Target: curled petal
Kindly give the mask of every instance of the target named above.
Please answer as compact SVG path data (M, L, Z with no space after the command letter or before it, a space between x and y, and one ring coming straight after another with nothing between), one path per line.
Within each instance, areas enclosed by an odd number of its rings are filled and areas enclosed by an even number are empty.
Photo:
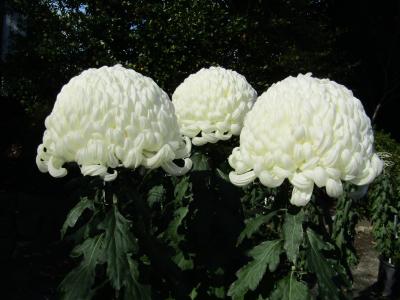
M374 154L371 161L371 165L375 171L376 176L378 176L382 172L384 165L385 164L383 160L379 158L380 157L376 154Z
M232 137L232 133L228 133L226 134L220 133L218 130L215 134L215 137L220 140L227 140L231 138Z
M146 167L147 168L156 168L160 167L163 163L165 161L171 161L174 159L175 155L170 145L167 144L162 147L156 154L149 158L143 158L142 165Z
M180 176L185 174L191 169L192 165L192 161L188 158L187 158L185 159L184 160L184 166L182 167L177 166L176 164L171 161L169 162L167 162L161 165L162 168L168 173L175 176Z
M84 165L81 167L81 171L84 176L100 176L102 177L106 172L107 174L107 167L100 165Z
M334 198L338 198L343 192L343 188L342 183L340 180L336 180L329 178L327 181L326 187L326 191L329 196Z
M183 128L181 128L181 132L184 136L193 137L197 135L201 132L201 129L197 126L191 125Z
M314 169L313 174L314 175L313 178L315 183L318 187L322 187L325 186L328 178L328 175L326 171L321 167L318 167Z
M290 200L291 204L295 205L296 206L305 206L310 200L312 195L313 189L313 187L312 186L305 189L299 189L295 187L293 188L292 195Z
M40 171L40 172L44 173L48 172L48 168L47 164L49 164L40 157L41 156L36 156L36 164L38 168Z
M256 175L254 172L255 171L250 171L243 174L240 174L240 175L235 172L230 172L229 177L230 181L235 185L240 186L244 186L250 183L255 180L257 176Z
M36 162L37 166L42 173L44 173L48 172L48 164L49 156L45 151L45 147L42 143L38 148L37 151Z
M290 181L293 185L295 187L302 190L306 190L313 186L313 182L303 174L301 173L297 173L291 178L289 178Z
M381 173L384 165L384 163L375 153L372 158L370 166L366 167L359 177L358 175L355 179L351 180L351 182L357 185L367 185L371 183L374 179L377 176Z
M205 133L203 131L201 137L195 137L192 139L192 143L197 146L200 146L209 143L214 143L218 142L218 138L215 135L215 133Z
M274 176L270 173L266 171L262 171L259 176L260 182L264 185L272 188L277 187L281 185L285 178L286 177L280 177Z
M106 173L103 178L104 178L104 181L109 182L115 180L118 174L119 173L115 170L114 169L113 173Z
M184 137L184 144L185 146L178 149L175 154L175 159L177 159L186 158L190 156L192 144L189 138L188 137Z
M48 170L51 176L55 177L56 178L64 177L67 173L67 170L64 168L62 168L63 163L61 160L54 157L51 157L48 163Z
M103 181L111 181L115 180L118 174L116 170L114 170L112 174L107 172L107 167L100 165L85 165L81 167L81 171L83 175L88 176L99 176L105 180Z

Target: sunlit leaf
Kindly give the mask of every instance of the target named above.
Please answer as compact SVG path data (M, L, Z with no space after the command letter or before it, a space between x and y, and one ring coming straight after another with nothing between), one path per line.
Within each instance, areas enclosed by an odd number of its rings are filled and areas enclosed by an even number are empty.
M272 272L275 271L280 261L279 257L282 251L282 240L275 240L271 241L266 241L255 247L248 253L253 259L236 273L237 279L230 287L228 294L230 296L234 299L242 299L248 290L255 290L263 277L267 269Z
M303 283L297 280L293 271L291 274L284 278L279 281L276 288L272 293L269 299L272 300L310 300L311 296L308 287Z
M118 290L121 288L130 271L127 261L127 255L135 250L135 241L130 231L130 222L122 216L118 210L116 205L113 205L112 209L107 214L102 226L105 231L105 249L107 265L107 274L114 288Z
M294 263L296 261L299 251L299 247L303 239L303 229L302 225L304 220L304 213L301 209L297 214L293 215L287 212L285 218L283 226L284 248L286 250L286 254L289 260L290 260Z
M241 233L240 234L237 243L238 246L245 238L251 238L254 233L257 232L262 225L269 222L277 213L277 211L273 211L265 215L259 215L253 218L249 219L245 221L246 223L245 227Z

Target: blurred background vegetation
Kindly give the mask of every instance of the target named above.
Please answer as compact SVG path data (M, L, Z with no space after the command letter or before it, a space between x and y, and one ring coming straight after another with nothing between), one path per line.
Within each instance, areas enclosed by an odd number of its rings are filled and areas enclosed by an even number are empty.
M400 139L396 106L400 96L400 2L395 0L382 1L310 0L159 0L88 1L68 0L2 0L0 5L1 27L0 98L1 161L0 184L0 245L11 245L1 248L1 256L6 282L13 278L29 287L23 294L24 299L34 298L35 293L47 293L64 274L58 275L65 267L61 260L66 256L64 249L55 251L59 238L58 231L67 211L75 204L65 200L70 192L65 185L67 179L55 180L38 172L35 163L36 148L42 138L45 118L50 112L60 89L71 78L87 68L119 63L151 77L170 94L185 77L203 67L218 65L235 70L244 75L260 95L273 83L290 75L310 72L319 77L327 77L347 86L363 103L376 128L386 131L396 140ZM45 262L39 271L28 264L36 261ZM11 261L12 257L20 262L19 269Z
M387 1L383 4L375 1L315 0L216 0L164 0L160 1L138 0L110 1L43 0L39 1L11 0L3 4L3 14L13 17L15 30L10 33L7 49L3 50L1 95L21 104L32 122L41 124L49 112L62 85L86 68L119 63L151 77L170 94L185 77L203 67L218 65L233 69L243 74L259 93L264 92L269 85L290 75L309 72L320 77L328 77L348 86L363 102L371 118L379 102L389 102L400 95L400 72L398 66L400 49L399 30L399 1ZM393 120L388 120L385 113L379 112L376 117L377 123L393 132Z

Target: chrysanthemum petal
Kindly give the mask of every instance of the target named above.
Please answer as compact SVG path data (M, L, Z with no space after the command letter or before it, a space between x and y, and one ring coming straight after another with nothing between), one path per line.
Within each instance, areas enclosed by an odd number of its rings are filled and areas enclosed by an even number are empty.
M185 135L191 138L194 145L199 146L209 143L215 143L221 140L228 140L234 135L239 135L243 125L244 117L251 108L257 96L256 92L250 85L243 76L234 71L225 69L221 67L212 67L208 68L204 68L186 78L177 88L172 96L172 101L174 105L181 131Z
M40 171L49 173L55 177L66 176L67 170L61 166L67 162L77 162L83 175L100 176L107 182L116 178L117 172L110 173L106 170L121 167L137 169L141 165L148 168L157 168L170 162L175 159L189 158L191 146L190 139L182 137L172 103L166 93L151 79L131 70L116 65L112 67L104 67L97 69L90 69L73 78L62 89L58 96L52 112L45 120L46 129L43 139L43 144L39 146L36 162ZM190 163L186 161L185 166L179 172L172 168L174 173L182 174Z
M309 72L305 75L300 74L296 77L289 77L273 85L258 98L253 108L246 116L240 138L240 147L235 148L228 160L229 164L236 170L232 174L240 174L244 171L253 171L263 185L270 187L275 187L287 177L294 187L291 202L296 205L303 205L309 201L314 184L321 188L325 187L328 195L332 197L339 197L343 191L342 181L349 181L358 185L367 185L382 172L383 162L373 151L373 133L370 121L364 110L360 101L345 87L327 79L313 78ZM231 178L232 183L239 185L244 185L254 180L248 180L242 175L236 175Z

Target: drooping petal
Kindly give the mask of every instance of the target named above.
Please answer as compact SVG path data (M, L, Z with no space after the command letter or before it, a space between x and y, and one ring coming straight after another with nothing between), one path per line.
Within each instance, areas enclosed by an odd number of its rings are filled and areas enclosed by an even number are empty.
M326 187L326 191L329 196L331 197L338 198L343 192L343 188L342 183L340 180L336 180L329 178L327 181Z
M296 206L305 206L311 199L312 194L313 190L313 187L305 189L299 189L295 187L294 187L292 192L292 196L290 200L291 204L295 205Z
M63 161L53 156L49 158L48 165L48 170L51 176L55 177L56 178L64 177L67 173L67 170L61 166L63 165Z
M184 166L182 167L177 166L174 162L170 161L163 164L161 166L166 172L172 175L176 176L180 176L186 174L192 167L192 162L189 158L185 158L187 159L184 159Z
M238 186L244 186L252 182L256 179L257 176L255 175L254 171L249 171L249 172L242 174L238 174L234 172L230 172L229 177L230 181L234 184Z

